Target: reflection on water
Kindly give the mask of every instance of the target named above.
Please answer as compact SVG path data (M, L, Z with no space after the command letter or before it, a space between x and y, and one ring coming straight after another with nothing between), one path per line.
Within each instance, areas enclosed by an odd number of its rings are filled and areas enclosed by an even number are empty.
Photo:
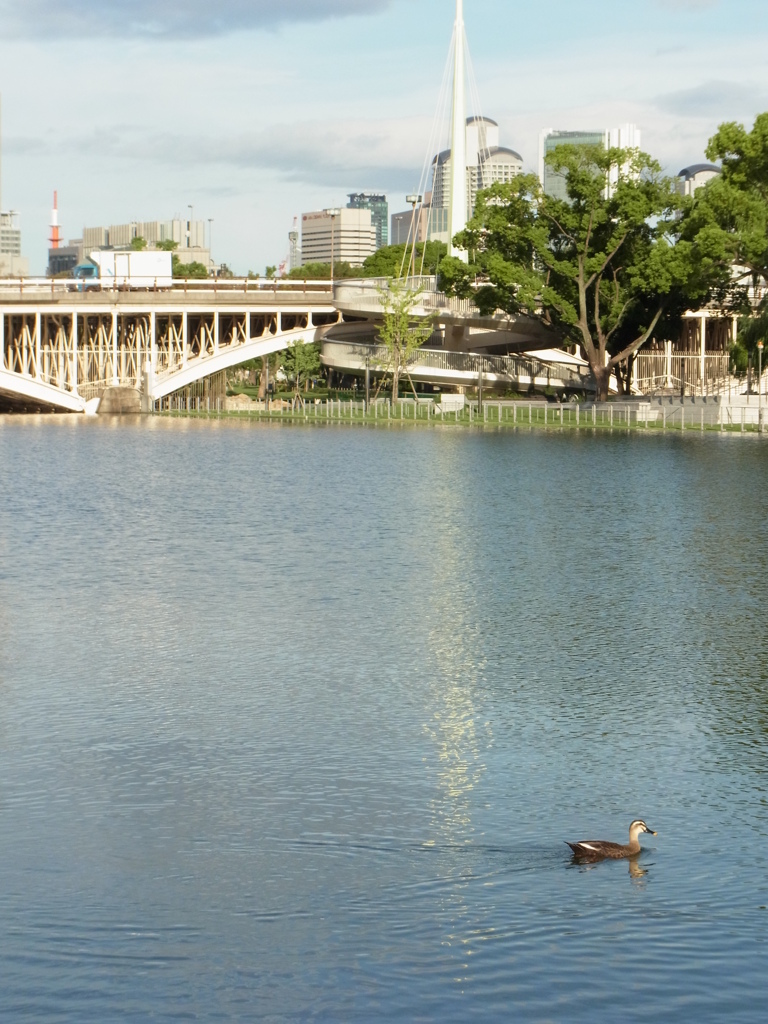
M763 1019L763 952L768 939L765 790L768 642L763 628L768 554L756 541L765 518L765 446L750 439L280 429L240 424L19 417L0 421L0 906L0 1012L4 1019L59 1020L567 1020L757 1021ZM572 835L615 835L639 814L661 833L637 858L574 865L563 840Z

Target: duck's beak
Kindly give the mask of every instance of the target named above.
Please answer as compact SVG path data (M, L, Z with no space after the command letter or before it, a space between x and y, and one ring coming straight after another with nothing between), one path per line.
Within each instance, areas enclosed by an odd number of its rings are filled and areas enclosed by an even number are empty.
M657 832L649 828L647 829L648 833L649 833L655 836L659 835L658 834Z

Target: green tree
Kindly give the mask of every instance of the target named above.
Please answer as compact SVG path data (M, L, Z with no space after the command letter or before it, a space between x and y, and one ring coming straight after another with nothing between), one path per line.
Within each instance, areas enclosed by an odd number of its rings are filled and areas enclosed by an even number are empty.
M400 379L403 374L407 376L415 397L416 393L408 369L419 349L431 336L433 328L433 318L414 317L414 310L421 290L409 288L402 283L392 280L387 288L379 289L383 313L382 322L378 330L378 339L385 349L387 355L378 367L392 377L392 404L399 396Z
M680 200L670 179L662 177L658 163L645 153L592 146L560 146L547 157L550 166L566 178L567 200L560 200L545 194L536 176L522 175L509 184L497 184L479 195L475 215L455 242L469 252L469 265L448 256L441 265L442 282L452 293L473 298L486 315L499 311L533 318L552 330L553 344L577 343L582 347L594 378L598 399L607 399L611 372L633 355L659 330L672 331L685 308L703 301L724 265L722 245L701 237L681 238Z
M268 280L273 280L275 277L277 269L277 265L266 265L265 276Z
M163 251L172 251L176 250L178 246L177 242L170 239L166 239L157 243L156 246L157 249Z
M331 280L331 268L330 263L310 262L289 272L287 276L289 279L310 280ZM334 279L352 278L361 276L359 268L354 268L347 262L334 262Z
M709 160L722 160L722 173L702 187L689 202L689 229L709 233L720 238L723 248L728 251L733 270L727 281L723 282L718 297L725 310L741 315L737 342L731 352L731 368L738 373L745 373L749 362L757 366L757 341L768 339L768 300L757 301L768 274L768 112L758 115L751 131L734 122L722 124L710 140L706 152Z
M130 245L130 249L133 251L141 251L147 249L147 240L140 236L136 236L131 240Z
M439 265L447 254L447 246L441 241L427 241L426 246L422 243L416 243L415 260L412 260L413 247L401 244L382 247L364 261L360 277L394 277L407 276L415 264L416 273L431 275L437 273Z
M305 393L310 379L318 374L321 369L320 354L320 346L316 343L305 343L303 338L294 341L286 351L282 361L283 369L288 379L293 382L295 400L301 402L300 390L303 382Z
M194 261L189 263L182 263L179 257L174 254L172 257L172 274L174 278L197 279L206 279L208 276L208 270L204 265L198 261Z

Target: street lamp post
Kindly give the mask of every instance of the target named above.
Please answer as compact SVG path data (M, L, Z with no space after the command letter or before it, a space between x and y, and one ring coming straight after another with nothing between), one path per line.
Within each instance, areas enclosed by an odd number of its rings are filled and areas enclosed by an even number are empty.
M212 230L213 218L208 218L209 228L209 236L208 240L209 246L209 262L212 269L214 264L212 252Z
M406 195L406 201L412 205L412 222L411 226L412 248L411 261L409 261L409 271L411 268L411 262L413 266L413 276L415 276L415 262L416 240L416 223L415 219L416 211L416 206L422 202L422 196L417 194Z
M324 211L326 215L331 218L331 268L330 273L331 287L331 291L333 294L335 252L334 245L335 240L334 235L335 218L339 215L340 211L338 208L329 208Z
M187 242L188 248L192 248L192 227L194 216L194 208L193 204L188 204L188 208L190 211L190 215L188 231L188 235Z
M758 432L763 433L762 389L762 361L763 341L759 340L757 343L759 367L758 372Z

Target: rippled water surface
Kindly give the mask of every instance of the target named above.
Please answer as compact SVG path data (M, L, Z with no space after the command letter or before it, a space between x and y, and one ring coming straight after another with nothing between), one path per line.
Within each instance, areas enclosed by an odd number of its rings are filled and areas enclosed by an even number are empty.
M37 1021L256 1020L280 1021L759 1021L765 1015L768 959L768 683L766 510L768 445L755 438L298 428L212 423L0 418L0 1018ZM638 860L575 866L564 839L624 838L635 815L656 829Z

